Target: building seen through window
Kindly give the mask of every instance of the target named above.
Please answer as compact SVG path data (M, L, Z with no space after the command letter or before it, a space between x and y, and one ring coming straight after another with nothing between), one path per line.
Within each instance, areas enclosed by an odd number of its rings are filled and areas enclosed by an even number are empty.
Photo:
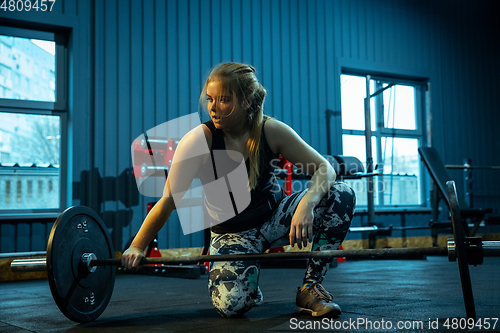
M58 209L60 205L61 128L61 117L45 110L38 110L30 106L24 108L23 101L56 102L56 62L54 41L15 37L0 34L0 213L36 209ZM19 101L15 112L3 105L12 100Z
M54 42L15 37L0 35L0 98L55 102L55 49Z

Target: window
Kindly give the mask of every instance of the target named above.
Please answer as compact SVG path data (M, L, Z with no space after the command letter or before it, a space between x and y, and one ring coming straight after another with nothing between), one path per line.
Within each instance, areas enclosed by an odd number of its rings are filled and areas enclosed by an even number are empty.
M5 180L5 202L6 204L10 204L11 196L11 189L10 184L11 186L11 181L9 180Z
M343 133L342 141L343 147L343 155L354 156L358 158L367 165L365 121L365 98L367 94L367 80L370 94L371 146L373 162L376 171L383 174L373 178L374 205L379 208L391 208L405 206L416 206L424 204L422 172L418 149L424 139L423 122L423 110L426 84L421 81L414 81L391 78L342 74L341 80L342 125ZM367 178L352 180L348 181L355 191L358 199L358 206L367 205Z
M0 218L22 217L43 214L56 215L66 206L65 191L66 162L61 157L65 147L66 125L66 52L63 36L54 33L0 26L0 49L2 53L0 60L0 136L2 143L0 147L0 196L7 198L0 201ZM36 191L33 185L38 184Z
M27 182L28 188L28 198L27 196L28 201L31 201L33 199L32 190L32 180L28 180Z

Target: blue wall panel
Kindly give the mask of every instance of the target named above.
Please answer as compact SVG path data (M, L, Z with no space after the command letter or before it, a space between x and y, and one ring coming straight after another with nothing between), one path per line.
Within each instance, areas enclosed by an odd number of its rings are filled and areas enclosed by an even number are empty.
M116 56L117 86L117 103L116 107L117 113L117 133L118 137L117 146L125 146L130 143L131 131L131 98L129 98L132 92L131 87L131 62L130 43L131 25L130 16L131 8L128 4L127 6L118 6L119 15L117 15L117 52ZM124 149L115 149L117 155L118 173L130 166L131 160L131 154ZM126 243L129 239L132 232L132 227L129 220L125 218L117 223L122 223L121 230L122 235L120 240L118 235L114 238L119 241L120 245ZM118 210L126 209L120 204Z

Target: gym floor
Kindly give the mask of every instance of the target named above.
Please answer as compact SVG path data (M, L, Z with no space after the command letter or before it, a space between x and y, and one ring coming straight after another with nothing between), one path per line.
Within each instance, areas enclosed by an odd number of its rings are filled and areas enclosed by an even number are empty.
M336 301L343 308L343 314L335 319L314 319L308 315L295 313L295 293L305 270L297 268L262 268L259 284L264 295L264 303L248 312L244 317L235 319L224 319L213 309L207 290L207 274L196 280L117 273L113 295L104 313L94 323L78 324L67 319L58 309L52 297L47 281L41 280L0 284L0 332L147 332L151 331L168 332L229 332L296 331L438 332L480 331L479 323L483 325L482 331L500 331L500 320L484 318L500 318L500 258L485 258L483 265L470 267L477 317L481 319L472 330L455 328L467 323L452 318L465 318L465 312L457 263L451 263L444 257L429 257L424 260L394 260L348 261L330 269L324 283L325 288L333 293ZM484 330L489 323L490 329Z

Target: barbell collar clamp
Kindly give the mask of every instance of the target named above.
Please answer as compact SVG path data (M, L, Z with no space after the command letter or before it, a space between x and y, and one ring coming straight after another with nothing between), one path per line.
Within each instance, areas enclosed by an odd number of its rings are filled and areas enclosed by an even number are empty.
M449 262L455 262L457 258L456 253L456 249L455 242L453 238L449 238L447 241L447 245L448 255Z
M84 267L86 267L90 273L94 273L96 271L97 267L98 266L91 266L90 264L92 261L97 259L97 256L93 253L83 253L82 256L81 261Z
M500 256L500 241L483 241L478 237L466 237L465 241L468 257L471 256L471 258L468 258L469 264L475 264L475 260L479 260L481 263L483 257L496 257ZM454 262L457 260L456 247L455 243L454 238L449 238L447 241L447 246L448 258L450 262ZM472 244L471 239L479 239L480 244ZM479 250L473 251L473 245L479 248ZM476 258L472 258L475 256Z

